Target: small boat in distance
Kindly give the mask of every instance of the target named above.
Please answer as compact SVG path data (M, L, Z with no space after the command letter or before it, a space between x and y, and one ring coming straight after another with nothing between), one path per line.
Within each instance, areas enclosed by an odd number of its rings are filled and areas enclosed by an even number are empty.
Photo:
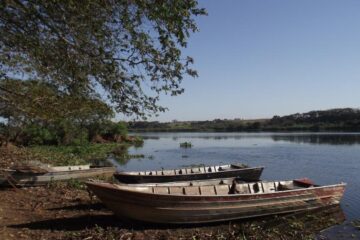
M149 171L127 172L118 172L114 174L115 178L120 182L125 183L152 183L169 182L180 181L199 180L206 179L223 178L236 177L240 178L245 181L256 181L260 179L261 174L263 170L263 167L254 167L250 168L245 165L241 164L228 164L230 165L208 166L202 166L198 167L186 168L167 170Z
M246 183L234 181L230 184L229 183L198 186L130 186L118 184L95 182L86 182L89 189L111 210L119 217L129 219L148 222L170 224L187 224L215 222L287 213L315 209L339 204L344 192L346 184L342 183L334 185L322 186L315 185L308 179L297 179L299 180L281 181L270 181Z
M22 166L12 169L6 169L0 170L0 186L5 187L15 186L18 187L25 187L40 186L45 185L51 182L58 181L64 181L72 179L81 179L86 180L97 176L104 177L108 177L112 176L115 171L115 167L98 166L84 165L78 165L74 166L58 166L41 168L37 167L27 166Z

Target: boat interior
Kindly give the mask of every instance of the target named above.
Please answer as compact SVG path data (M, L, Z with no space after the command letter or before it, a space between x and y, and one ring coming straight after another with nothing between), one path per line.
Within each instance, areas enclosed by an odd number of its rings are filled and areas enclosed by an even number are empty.
M91 168L89 164L85 165L81 165L67 166L51 166L48 168L52 171L57 172L68 171L83 170L87 170Z
M241 182L234 180L232 182L221 180L216 183L212 183L208 180L209 184L203 184L202 185L200 181L196 182L199 184L194 184L195 181L187 182L187 185L163 184L148 186L143 185L137 186L115 185L120 189L132 191L151 193L155 194L176 195L188 195L193 196L197 195L208 196L222 195L241 194L252 194L271 193L283 191L308 188L315 185L307 179L299 179L301 180L279 181L262 181L249 183Z
M225 171L233 170L238 169L245 168L248 166L241 164L231 164L227 165L209 166L202 166L189 168L185 168L169 170L164 170L164 169L156 171L148 171L130 172L126 172L126 174L137 175L152 175L156 176L165 175L177 175L192 174L209 173Z

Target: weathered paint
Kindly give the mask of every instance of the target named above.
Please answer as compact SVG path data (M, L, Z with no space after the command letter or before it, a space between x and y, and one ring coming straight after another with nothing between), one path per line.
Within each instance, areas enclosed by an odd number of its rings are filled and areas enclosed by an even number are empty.
M268 215L299 211L333 205L339 204L345 188L345 184L341 184L318 187L312 187L268 193L244 194L208 195L198 195L194 196L182 195L160 194L149 193L138 191L134 188L105 183L97 183L87 182L89 189L93 191L107 207L120 217L124 217L144 221L162 223L167 223L182 224L193 223L212 222Z
M0 178L0 186L7 186L5 187L11 186L10 181L14 185L18 187L22 187L37 186L45 185L53 181L64 181L72 179L88 179L92 177L99 176L111 176L115 171L115 167L92 167L94 168L79 170L62 171L58 171L43 173L35 174L27 173L19 173L15 171L10 173L10 172L3 174Z
M137 172L119 172L114 174L117 180L124 183L154 183L178 181L197 180L206 179L223 178L238 177L246 181L256 181L260 179L261 174L263 170L263 167L256 167L250 168L246 167L239 167L239 165L233 164L232 165L210 166L193 168L183 169L163 170L159 171Z

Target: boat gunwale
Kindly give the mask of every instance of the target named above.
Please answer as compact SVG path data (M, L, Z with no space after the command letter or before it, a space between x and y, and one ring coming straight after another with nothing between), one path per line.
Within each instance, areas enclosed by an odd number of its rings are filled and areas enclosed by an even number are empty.
M107 167L103 166L105 167L94 167L87 169L79 169L63 171L50 171L42 175L44 175L56 173L73 173L86 172L90 172L100 170L112 170L116 171L116 167L112 166L105 166Z
M83 169L79 170L79 169L67 171L59 171L43 173L26 173L16 172L7 173L15 180L14 185L20 187L25 187L42 186L51 181L66 181L72 179L79 179L88 180L98 175L108 175L113 174L116 170L116 168L112 166L103 166L98 167L94 167L89 169ZM7 175L0 172L0 188L12 186L7 181Z
M212 198L231 198L243 196L246 197L257 196L261 196L272 195L282 193L287 193L300 192L308 190L317 190L324 189L341 187L345 187L348 183L343 182L336 184L316 186L311 186L307 188L303 188L288 190L272 192L264 193L265 192L260 193L240 194L241 193L214 195L188 195L170 194L154 193L137 191L133 190L122 189L113 185L118 185L123 188L124 186L117 184L108 183L100 182L96 182L86 181L85 184L87 185L91 185L102 188L106 188L108 190L115 190L118 192L127 192L134 193L138 195L154 196L174 198ZM268 181L271 182L292 181L294 180L282 180L280 181ZM257 182L262 182L261 180ZM248 184L253 183L249 182Z
M88 172L92 172L102 170L111 170L116 171L116 167L112 166L105 166L103 167L94 167L87 169L79 169L63 171L50 171L43 173L25 173L19 172L15 170L7 171L5 172L8 173L13 174L19 176L46 176L54 174L61 175L65 175L71 173L71 174L75 173ZM0 172L1 174L1 170Z
M150 177L163 177L182 176L202 175L221 173L230 172L232 172L244 170L251 170L262 169L262 170L266 167L264 166L258 166L254 167L249 167L234 169L227 170L215 172L210 172L202 173L204 172L192 173L179 174L163 175L139 175L135 173L146 172L144 171L135 171L127 172L125 171L117 172L113 175L129 176L133 176ZM164 171L174 171L179 169L186 169L184 168L179 168L177 169L164 169ZM213 167L220 166L218 167L224 166L228 166L226 165L214 165L212 166L204 166L207 167ZM162 171L160 170L153 170L151 171L148 172L158 171ZM188 169L192 169L190 168L185 168Z

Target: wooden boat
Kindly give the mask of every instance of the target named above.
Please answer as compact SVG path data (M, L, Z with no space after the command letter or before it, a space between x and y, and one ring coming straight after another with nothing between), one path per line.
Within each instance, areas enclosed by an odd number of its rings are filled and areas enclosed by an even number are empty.
M35 170L31 166L30 168L8 169L0 171L0 186L12 186L21 187L38 186L45 185L51 182L56 181L64 181L72 179L87 179L98 176L112 176L116 169L113 167L101 167L86 165L79 165L75 166L69 166L49 167L45 169Z
M128 172L118 172L114 174L117 180L124 183L140 183L163 182L183 181L194 180L221 178L237 177L241 178L246 181L256 181L260 179L261 174L263 170L263 167L256 167L250 168L244 165L240 164L231 164L229 165L209 166L205 166L189 168L185 168L169 170L150 171Z
M136 220L157 223L182 224L213 222L255 217L268 215L279 214L315 209L321 207L339 204L344 192L345 187L344 183L334 185L322 186L314 185L309 179L298 179L300 180L280 181L269 181L248 183L233 181L232 183L226 182L209 185L204 184L197 186L177 186L173 184L158 186L130 186L118 184L95 182L86 182L89 189L110 209L119 217Z
M152 187L166 187L179 186L183 187L190 186L211 186L218 185L231 184L235 181L237 182L235 183L248 182L246 181L245 181L240 178L233 177L231 178L223 178L211 179L197 180L183 181L171 182L151 183L139 183L131 184L119 183L119 185L124 185L134 187L145 187L143 186Z

